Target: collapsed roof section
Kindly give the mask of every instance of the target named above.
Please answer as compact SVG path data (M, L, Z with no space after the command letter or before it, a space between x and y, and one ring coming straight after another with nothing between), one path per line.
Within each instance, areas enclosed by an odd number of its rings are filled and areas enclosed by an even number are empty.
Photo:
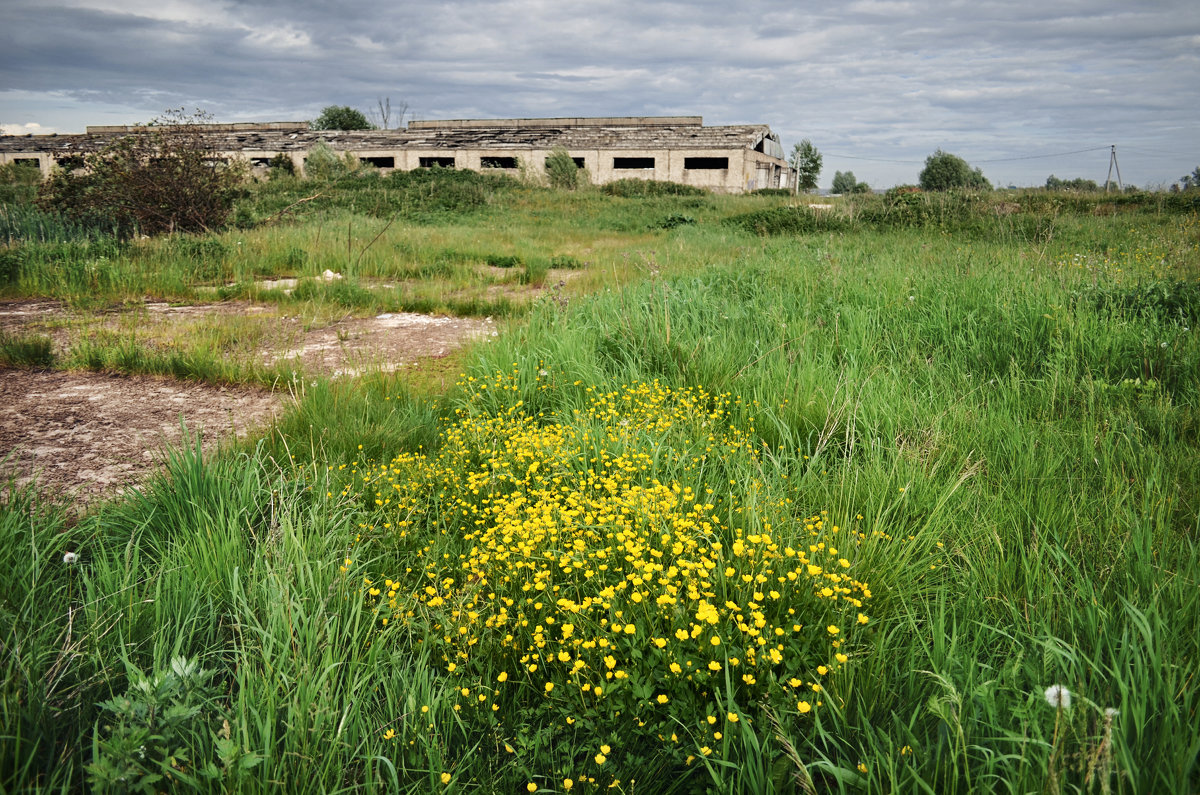
M700 116L674 117L621 117L413 121L405 129L355 131L311 130L306 122L287 122L197 125L205 133L210 147L217 151L304 151L323 140L336 150L383 149L606 149L751 149L782 159L783 153L777 137L766 125L703 126ZM121 136L155 129L147 126L89 126L85 134L0 136L0 151L29 151L31 146L48 154L96 152Z

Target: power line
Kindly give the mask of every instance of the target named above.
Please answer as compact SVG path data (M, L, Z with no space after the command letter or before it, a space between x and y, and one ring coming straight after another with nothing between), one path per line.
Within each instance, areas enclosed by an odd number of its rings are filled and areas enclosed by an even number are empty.
M912 164L921 164L925 161L919 160L901 160L877 158L858 156L854 156L836 153L824 152L823 154L833 157L837 157L845 159L860 160L876 162L880 162L909 165Z
M970 163L990 163L1009 162L1069 156L1070 155L1107 150L1109 146L1098 146L1089 148L1058 153L978 160L972 159ZM847 159L908 165L923 164L925 160L903 160L854 156L832 152L824 152L827 156Z
M1052 154L1034 155L1006 158L975 160L971 162L982 163L1011 162L1016 161L1047 158L1058 157L1097 151L1101 151L1110 148L1106 146L1099 146L1090 148Z

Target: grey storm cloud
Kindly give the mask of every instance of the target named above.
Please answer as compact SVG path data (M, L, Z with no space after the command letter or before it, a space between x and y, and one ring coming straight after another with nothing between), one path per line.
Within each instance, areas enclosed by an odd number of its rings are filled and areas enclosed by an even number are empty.
M923 158L939 146L961 154L999 182L1041 183L1049 173L1103 179L1109 144L1118 144L1123 172L1140 184L1171 181L1200 162L1200 6L1193 1L1029 0L953 2L926 0L859 0L847 3L789 2L579 2L544 0L368 2L156 0L10 0L0 36L0 122L14 129L75 131L87 124L144 121L173 106L202 107L223 121L311 119L325 104L351 104L367 111L382 96L424 118L701 113L708 123L769 122L788 144L807 136L825 153L825 184L837 168L879 185L914 181Z

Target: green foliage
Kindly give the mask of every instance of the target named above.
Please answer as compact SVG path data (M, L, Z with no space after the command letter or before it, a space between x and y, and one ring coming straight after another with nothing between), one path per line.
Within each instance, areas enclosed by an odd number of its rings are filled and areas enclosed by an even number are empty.
M925 165L919 176L919 183L922 190L935 191L945 191L955 189L974 189L991 190L991 185L978 168L972 169L966 161L957 156L939 149L926 158Z
M18 243L50 243L93 240L117 234L115 223L99 218L76 219L53 210L44 210L31 203L0 204L0 240L10 245Z
M583 178L583 173L565 148L558 147L552 150L545 160L545 170L549 184L553 188L565 190L574 190L580 185Z
M220 691L209 682L215 672L202 669L196 661L179 656L172 659L169 669L148 675L127 663L129 686L125 694L100 703L101 716L98 722L93 761L87 765L89 785L97 791L121 793L128 792L154 794L165 788L205 790L212 785L236 785L264 759L256 753L243 752L230 737L230 724L219 707Z
M613 196L628 198L660 197L667 196L700 196L708 193L703 188L667 181L643 180L631 178L612 181L603 185L599 188L603 193Z
M849 222L838 213L812 209L805 206L795 207L776 207L739 214L726 219L727 224L760 235L794 235L818 232L838 231L849 227Z
M324 108L320 115L309 123L312 130L370 130L375 128L362 112L349 106L340 106L332 105Z
M306 154L304 165L304 174L306 178L321 181L334 181L356 174L360 169L360 162L351 152L339 153L323 140L319 140Z
M870 189L869 185L864 182L858 182L852 171L842 172L837 170L833 179L832 186L832 192L836 194L841 194L868 193Z
M1100 190L1100 186L1093 180L1078 178L1066 180L1050 175L1047 179L1045 186L1046 190L1057 191L1088 192L1095 192Z
M1130 285L1090 285L1079 292L1078 297L1101 309L1117 314L1148 318L1190 327L1200 324L1200 282L1162 279L1150 279Z
M269 175L272 180L295 175L295 166L293 158L286 153L281 152L274 155L268 162Z
M554 255L549 262L549 267L554 269L577 270L586 267L586 264L582 262L577 258L570 255Z
M1184 191L1200 189L1200 166L1198 166L1189 174L1187 174L1180 178L1180 185Z
M519 266L523 263L518 256L503 254L489 254L484 259L485 263L491 267L506 268L511 268Z
M40 187L38 202L43 209L60 213L84 224L116 227L124 237L137 232L149 235L162 233L208 231L223 227L230 215L235 199L241 195L244 169L241 165L220 163L199 125L209 118L202 113L186 114L181 109L171 111L140 130L117 139L100 152L85 156L86 172L58 170Z
M806 138L794 146L789 162L792 169L796 171L797 189L801 191L810 192L817 189L819 176L822 168L823 157L810 140Z
M696 220L694 216L686 214L677 213L673 213L652 224L653 228L669 230L684 226L695 224Z
M42 180L41 170L37 162L29 162L13 161L0 166L0 185L9 186L37 186Z

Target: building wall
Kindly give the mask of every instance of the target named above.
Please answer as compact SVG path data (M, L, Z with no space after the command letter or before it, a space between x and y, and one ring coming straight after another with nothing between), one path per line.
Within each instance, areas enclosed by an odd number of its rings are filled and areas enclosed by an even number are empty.
M592 184L603 184L622 179L670 181L700 187L719 193L737 193L768 187L788 187L792 178L786 162L751 148L752 136L742 148L686 148L686 138L680 138L680 145L666 144L637 149L609 148L567 149L570 156L581 159ZM486 158L516 158L516 168L498 168L495 172L542 178L545 160L551 153L548 144L525 148L519 143L451 148L443 144L426 146L402 139L405 133L395 132L393 140L367 141L350 133L330 137L330 146L380 166L384 173L394 169L411 170L419 168L424 158L453 158L455 168L493 172L482 165ZM109 133L110 128L90 128L86 140L70 141L85 136L33 137L16 142L10 137L0 155L0 164L16 160L36 160L44 176L49 176L59 158L97 149L103 143L90 134ZM284 135L291 127L284 123L272 125L215 125L234 132L259 130L274 131L277 140L270 140L270 135L259 136L256 147L219 152L222 158L247 162L260 174L268 161L281 152L291 158L298 174L302 174L311 141L296 141L297 135ZM457 122L414 122L409 126L418 130L453 127ZM523 120L497 120L496 127L520 127ZM700 127L700 116L669 120ZM630 123L627 119L596 120L577 120L597 127L608 121ZM112 128L111 133L124 132L127 128Z
M660 149L594 150L567 150L570 156L581 159L592 184L604 184L623 179L670 181L701 187L720 193L735 193L762 187L764 183L779 188L781 168L770 159L758 153L735 149L709 149L687 150ZM541 177L545 172L545 162L553 150L546 149L516 150L487 148L475 149L350 150L359 158L395 157L393 167L380 169L385 172L396 169L409 170L420 168L422 160L453 158L455 168L477 171ZM725 159L727 168L686 168L690 158ZM515 168L484 168L483 161L489 158L512 158L517 162ZM617 167L628 159L653 159L653 167ZM761 177L757 170L760 164L767 169Z
M23 162L36 161L44 179L49 177L56 161L51 155L44 153L43 152L18 152L0 153L0 165L6 165L11 162Z

